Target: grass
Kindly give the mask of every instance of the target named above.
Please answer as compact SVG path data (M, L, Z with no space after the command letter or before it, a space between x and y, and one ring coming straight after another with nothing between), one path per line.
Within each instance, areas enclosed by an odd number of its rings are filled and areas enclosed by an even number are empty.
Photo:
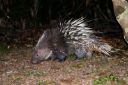
M46 73L45 72L33 71L29 71L25 72L25 75L28 76L36 76L37 77L46 76Z
M101 77L95 80L94 81L94 85L103 85L107 83L108 82L116 82L122 84L120 85L124 85L126 82L122 80L120 80L117 76L113 75L108 75L110 76Z
M15 80L17 81L23 79L21 77L17 77Z
M76 58L76 56L72 54L73 55L69 55L66 60L70 61L74 61Z
M81 63L77 63L71 66L74 68L77 69L83 68L85 66L84 63L83 63L79 62Z
M56 85L54 81L50 81L46 80L48 81L40 81L36 84L39 85Z
M47 85L45 82L41 81L40 81L36 84L39 85Z
M78 57L74 54L72 54L68 56L66 60L68 61L72 61L76 60L83 61L88 58L85 57L81 58L76 58Z

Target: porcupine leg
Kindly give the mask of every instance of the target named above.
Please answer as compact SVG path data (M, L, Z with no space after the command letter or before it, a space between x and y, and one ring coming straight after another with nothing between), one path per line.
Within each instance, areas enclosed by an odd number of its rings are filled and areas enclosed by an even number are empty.
M56 56L55 60L56 60L60 62L66 61L65 60L67 56L65 54L58 52L57 54L56 52Z
M67 56L65 52L62 52L58 50L54 50L53 53L53 54L50 58L49 60L51 60L55 61L53 60L61 62L65 61L65 60Z
M83 57L88 57L92 56L92 52L81 47L82 48L78 48L75 53L75 54L77 58L78 59L85 58Z

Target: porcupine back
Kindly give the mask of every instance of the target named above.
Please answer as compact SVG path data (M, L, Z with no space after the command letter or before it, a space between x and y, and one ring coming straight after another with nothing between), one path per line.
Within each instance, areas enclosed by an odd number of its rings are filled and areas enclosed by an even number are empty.
M111 51L112 47L101 39L101 38L95 35L96 32L92 29L94 28L89 28L87 24L84 20L84 18L79 18L81 19L71 20L70 20L66 22L60 23L60 26L61 30L60 30L63 34L66 40L66 43L70 44L68 45L75 49L75 54L76 54L78 58L80 58L84 56L92 56L92 55L94 51L102 53L106 55L110 55L109 54Z

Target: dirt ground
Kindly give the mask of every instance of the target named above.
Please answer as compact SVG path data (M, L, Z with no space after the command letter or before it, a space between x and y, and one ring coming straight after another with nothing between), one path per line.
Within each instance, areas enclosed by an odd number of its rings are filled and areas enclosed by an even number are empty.
M128 51L127 44L124 44L121 40L112 38L114 39L107 40L109 44L115 48L123 49L123 50L116 52L110 56L100 55L95 55L91 57L87 57L83 59L77 60L75 60L73 56L68 57L65 62L51 61L43 61L42 63L38 64L33 64L30 62L32 55L32 48L25 48L27 47L21 48L11 49L3 54L0 54L0 85L128 85Z
M74 60L73 58L69 58L65 61L64 62L50 61L45 61L40 64L31 64L30 61L32 55L32 51L31 49L21 48L23 49L18 49L12 50L8 53L0 56L0 85L128 85L128 57L127 55L128 51L125 52L126 55L125 56L121 55L114 55L110 57L104 56L94 56L92 57L79 60ZM111 75L111 79L110 77Z

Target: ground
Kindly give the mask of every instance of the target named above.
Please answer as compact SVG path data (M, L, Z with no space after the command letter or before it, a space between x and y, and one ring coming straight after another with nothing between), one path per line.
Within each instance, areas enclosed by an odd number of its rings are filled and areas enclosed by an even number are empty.
M128 85L128 57L127 55L128 51L125 52L125 56L120 55L116 56L114 55L110 57L101 55L102 56L94 56L92 57L79 60L74 60L72 57L63 62L51 61L45 61L39 64L33 64L30 62L32 54L32 49L30 48L19 48L21 49L16 49L9 51L10 52L6 54L2 54L2 55L0 58L0 85Z
M87 57L83 59L77 60L72 56L69 56L64 62L52 61L44 61L39 64L33 64L30 62L32 55L34 46L30 47L27 45L29 47L23 47L21 43L21 47L11 48L10 49L8 45L9 50L7 49L2 49L6 47L2 44L0 44L0 85L128 85L128 51L127 44L121 40L122 38L118 39L120 38L116 36L116 39L111 37L111 40L109 36L109 38L104 38L113 48L117 48L118 50L113 53L109 56L107 56L100 54L101 55L98 54L91 57Z

